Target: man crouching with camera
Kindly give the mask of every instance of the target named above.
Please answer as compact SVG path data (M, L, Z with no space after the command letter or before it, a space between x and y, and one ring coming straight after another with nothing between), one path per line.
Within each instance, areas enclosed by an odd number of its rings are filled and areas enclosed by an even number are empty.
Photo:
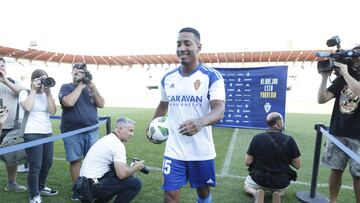
M337 138L341 142L351 150L357 154L360 150L360 111L359 107L360 85L360 57L353 57L344 62L347 64L334 61L335 70L339 75L327 89L327 82L332 70L324 72L320 72L322 79L318 93L318 103L323 104L335 97L335 101L331 117L330 128L329 132ZM353 180L353 185L356 199L356 203L360 203L360 164L351 158L342 150L329 140L326 145L324 156L322 158L322 163L328 166L331 170L329 178L329 197L331 203L335 203L342 183L342 174L348 162L349 164L349 170ZM357 47L352 50L360 51L360 47Z
M91 202L92 198L96 200L93 202L108 202L116 195L114 203L123 203L130 202L140 191L142 184L141 180L138 178L133 176L136 171L142 171L145 167L143 161L135 160L129 167L126 163L126 150L123 143L129 141L134 135L135 122L127 118L121 117L116 122L116 126L113 132L98 140L89 150L83 162L80 172L80 176L75 184L73 189L76 190L77 185L81 184L82 179L86 178L89 183L91 192L90 193L91 198L78 198L85 202ZM90 191L82 191L83 194Z

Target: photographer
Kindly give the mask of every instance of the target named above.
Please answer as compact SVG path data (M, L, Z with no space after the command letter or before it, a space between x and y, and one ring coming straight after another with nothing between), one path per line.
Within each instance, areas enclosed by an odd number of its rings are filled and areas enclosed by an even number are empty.
M256 203L260 203L264 202L265 192L272 194L272 203L281 203L281 196L284 195L290 183L290 180L296 180L296 172L291 169L289 165L291 165L297 169L299 169L301 164L300 155L301 155L295 140L290 136L283 133L284 125L283 119L281 114L277 112L270 112L266 118L266 122L269 128L265 133L261 133L254 136L248 148L244 163L248 166L249 175L246 177L244 185L244 191L249 194L253 195Z
M145 167L143 161L139 161L135 160L132 165L128 166L126 163L126 150L123 142L128 142L134 135L135 122L127 118L121 117L116 122L116 126L113 132L98 140L89 150L84 160L80 173L80 177L84 177L91 179L92 185L91 184L93 198L100 202L107 202L117 195L114 201L115 203L124 202L130 202L140 191L142 184L139 178L133 176L136 171L142 171ZM114 168L109 166L113 164Z
M8 77L6 64L4 58L0 58L0 96L3 100L4 105L8 111L8 118L4 121L3 126L2 133L0 137L0 144L7 133L14 129L14 121L16 116L16 112L18 101L18 97L20 90L25 89L25 87L19 82L21 81L14 80ZM18 183L17 183L16 179L17 165L3 164L6 166L8 181L5 187L5 191L24 192L28 189L26 187Z
M44 85L41 81L49 77L43 69L37 69L32 72L31 79L31 88L29 92L25 90L20 91L19 98L20 105L22 110L29 112L28 118L24 132L24 142L29 142L42 139L47 138L53 135L52 128L52 124L50 120L50 115L54 115L56 112L55 102L51 92L51 88ZM50 142L30 147L25 149L29 165L29 171L27 179L29 189L30 203L41 203L42 201L41 196L52 196L58 194L58 191L50 188L46 186L46 181L50 170L52 166L54 147L53 142Z
M332 83L327 89L326 87L329 76L332 72L332 70L325 72L320 72L322 78L318 94L318 103L321 104L325 103L335 97L335 101L331 117L330 128L329 132L352 151L358 152L360 148L360 112L359 107L360 85L360 57L353 57L342 62L335 61L334 64L336 66L335 70L338 74L337 78ZM350 166L349 170L353 180L353 185L357 203L360 203L360 164L356 162L329 140L326 145L325 152L322 158L322 163L328 166L331 170L329 178L329 194L330 202L334 203L335 202L341 186L343 172L348 162ZM360 47L355 47L353 50L359 51Z
M59 94L59 99L62 109L61 128L61 133L65 133L71 131L94 125L98 123L98 115L97 108L103 108L105 103L103 98L93 82L92 77L85 63L74 63L72 69L72 76L73 82L61 86ZM98 139L98 127L96 129L71 136L63 139L66 156L66 160L70 162L70 171L73 182L78 178L81 165L81 160L85 157L87 152L90 148ZM76 199L74 196L72 199Z

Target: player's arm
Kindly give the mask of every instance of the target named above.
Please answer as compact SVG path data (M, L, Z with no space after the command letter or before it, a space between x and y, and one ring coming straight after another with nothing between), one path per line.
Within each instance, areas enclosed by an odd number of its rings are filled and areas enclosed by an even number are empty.
M158 117L165 116L167 114L168 108L168 102L162 101L161 100L157 108L156 109L153 117L152 120ZM149 125L146 129L145 134L146 138L151 142L157 144L159 144L159 142L157 142L151 139L149 139L148 135L149 127Z
M211 125L216 123L224 117L225 107L225 101L219 100L212 100L210 103L211 109L210 113L205 116L201 118L201 123L205 126Z
M253 156L246 154L245 157L244 161L245 165L250 166L253 162Z
M115 161L114 164L117 177L122 180L123 179L125 179L133 175L136 171L140 171L143 167L144 169L144 165L142 161L135 161L132 165L128 167L127 164L123 163L119 161Z
M225 105L225 101L219 100L212 100L210 103L211 110L208 114L203 117L196 119L188 120L183 123L179 126L179 133L180 133L187 136L191 136L195 134L200 131L202 127L214 124L220 120L224 117Z
M321 73L322 78L319 89L318 90L317 100L319 104L322 104L327 102L335 96L332 92L328 91L326 88L327 81L330 73L326 72L322 72L324 73Z
M169 103L164 101L160 101L160 102L156 109L153 117L152 120L155 118L159 117L164 116L167 114L168 109L168 105Z

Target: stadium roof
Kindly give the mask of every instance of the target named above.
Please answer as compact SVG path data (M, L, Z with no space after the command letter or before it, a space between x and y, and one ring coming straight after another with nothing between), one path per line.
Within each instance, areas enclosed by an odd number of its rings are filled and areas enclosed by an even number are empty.
M0 46L0 56L11 57L17 59L26 59L31 61L35 60L47 62L67 63L84 62L88 64L103 65L109 65L130 66L136 64L144 65L145 64L175 64L179 63L178 58L176 54L163 54L141 55L113 56L80 55L54 52L34 49L22 50L10 47ZM257 51L235 52L202 53L200 53L200 60L204 63L241 63L264 62L279 62L283 63L294 62L305 62L309 61L311 62L319 60L315 55L316 52L321 51L331 52L328 50L288 50L286 51Z

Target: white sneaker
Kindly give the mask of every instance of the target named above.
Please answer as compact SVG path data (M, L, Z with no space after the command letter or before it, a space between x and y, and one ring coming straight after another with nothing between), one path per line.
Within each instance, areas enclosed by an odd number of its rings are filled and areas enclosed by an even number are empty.
M43 202L40 195L38 195L30 199L29 203L43 203Z
M22 173L30 171L29 170L29 168L24 165L26 164L21 164L23 165L18 165L17 172Z
M15 182L11 183L9 185L9 182L5 188L5 191L16 192L24 192L28 189L26 187L19 184Z
M41 190L39 191L40 195L50 196L57 195L58 193L58 191L56 190L54 190L46 186Z

